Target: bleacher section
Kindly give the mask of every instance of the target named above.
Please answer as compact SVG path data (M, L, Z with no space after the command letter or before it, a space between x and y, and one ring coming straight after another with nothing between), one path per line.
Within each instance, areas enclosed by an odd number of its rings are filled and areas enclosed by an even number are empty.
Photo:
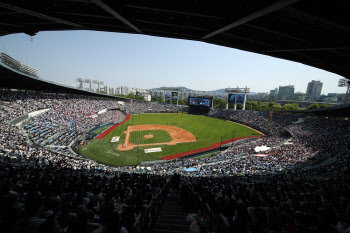
M350 122L344 119L308 118L302 121L296 116L279 114L272 117L271 135L226 143L228 148L210 156L197 159L183 158L146 166L113 167L99 164L70 152L69 146L77 137L97 125L108 122L120 123L128 118L118 108L116 101L77 96L48 95L33 93L2 91L0 102L0 208L1 231L17 233L29 231L37 233L46 232L83 232L102 233L106 232L139 233L143 232L170 233L195 231L223 233L236 232L320 232L346 233L350 231L350 193L349 189L350 147ZM248 123L255 128L269 129L269 116L265 113L211 109L210 115ZM125 103L125 111L141 113L152 110L181 111L182 107L159 105L142 102ZM48 112L32 117L19 127L12 125L11 120L34 111L49 108ZM256 147L267 146L267 151L257 152ZM290 133L281 134L280 129Z

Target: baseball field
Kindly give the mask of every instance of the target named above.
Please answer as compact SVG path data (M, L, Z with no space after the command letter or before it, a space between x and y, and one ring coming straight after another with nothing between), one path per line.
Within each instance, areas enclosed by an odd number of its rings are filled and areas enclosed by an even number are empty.
M89 158L100 162L119 166L123 166L139 164L143 161L149 161L158 160L162 157L211 146L215 143L238 137L259 136L260 133L248 127L224 120L204 116L181 114L158 114L142 114L132 115L128 121L116 128L101 139L93 139L86 145L79 148L78 152ZM155 147L159 152L146 153L144 149L154 149ZM117 142L111 142L114 137L119 137Z

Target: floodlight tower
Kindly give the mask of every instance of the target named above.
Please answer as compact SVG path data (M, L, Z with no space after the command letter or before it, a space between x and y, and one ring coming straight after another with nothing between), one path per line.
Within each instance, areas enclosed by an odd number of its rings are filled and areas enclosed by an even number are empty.
M91 90L91 79L85 79L85 83L86 83L90 84L89 89L90 92Z
M81 78L77 78L76 81L77 82L79 82L80 83L78 88L81 89L83 89L83 84L85 81L85 80Z
M101 84L103 87L104 83L103 81L100 81L98 86L99 90L99 92L101 92L100 87ZM105 90L104 89L104 91L105 91Z
M350 80L345 78L341 79L338 82L338 87L345 87L347 88L346 93L344 100L344 103L348 103L350 99Z
M93 80L92 83L98 85L99 85L99 82L101 82L97 80Z

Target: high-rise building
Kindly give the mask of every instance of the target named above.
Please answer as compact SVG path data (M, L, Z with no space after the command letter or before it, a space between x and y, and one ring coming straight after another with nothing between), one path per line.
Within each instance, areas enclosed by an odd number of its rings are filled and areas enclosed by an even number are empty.
M275 97L277 94L275 90L274 88L274 90L270 90L270 97Z
M322 82L313 80L312 81L308 83L306 94L307 101L308 100L318 100L320 97L323 84Z
M124 95L129 95L127 94L131 93L131 89L130 88L126 86L122 86L121 89L121 94Z
M280 86L279 89L277 96L277 99L280 100L291 100L293 98L294 94L294 85L290 85L286 86Z

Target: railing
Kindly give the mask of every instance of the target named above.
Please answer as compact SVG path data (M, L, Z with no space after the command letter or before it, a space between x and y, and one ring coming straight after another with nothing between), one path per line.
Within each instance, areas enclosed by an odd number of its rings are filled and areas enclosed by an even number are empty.
M201 232L207 232L224 233L228 233L232 232L230 225L226 218L222 214L214 213L211 209L209 205L203 201L199 194L193 191L192 187L189 186L186 179L183 179L186 185L185 189L188 189L189 193L190 194L186 197L191 200L192 208L197 211L200 217L204 215L208 216L209 224L207 225L207 229L201 229Z
M156 196L149 204L149 205L142 210L137 217L132 227L131 233L150 233L153 225L155 221L156 220L162 205L168 193L169 185L169 178L167 182L165 185Z

